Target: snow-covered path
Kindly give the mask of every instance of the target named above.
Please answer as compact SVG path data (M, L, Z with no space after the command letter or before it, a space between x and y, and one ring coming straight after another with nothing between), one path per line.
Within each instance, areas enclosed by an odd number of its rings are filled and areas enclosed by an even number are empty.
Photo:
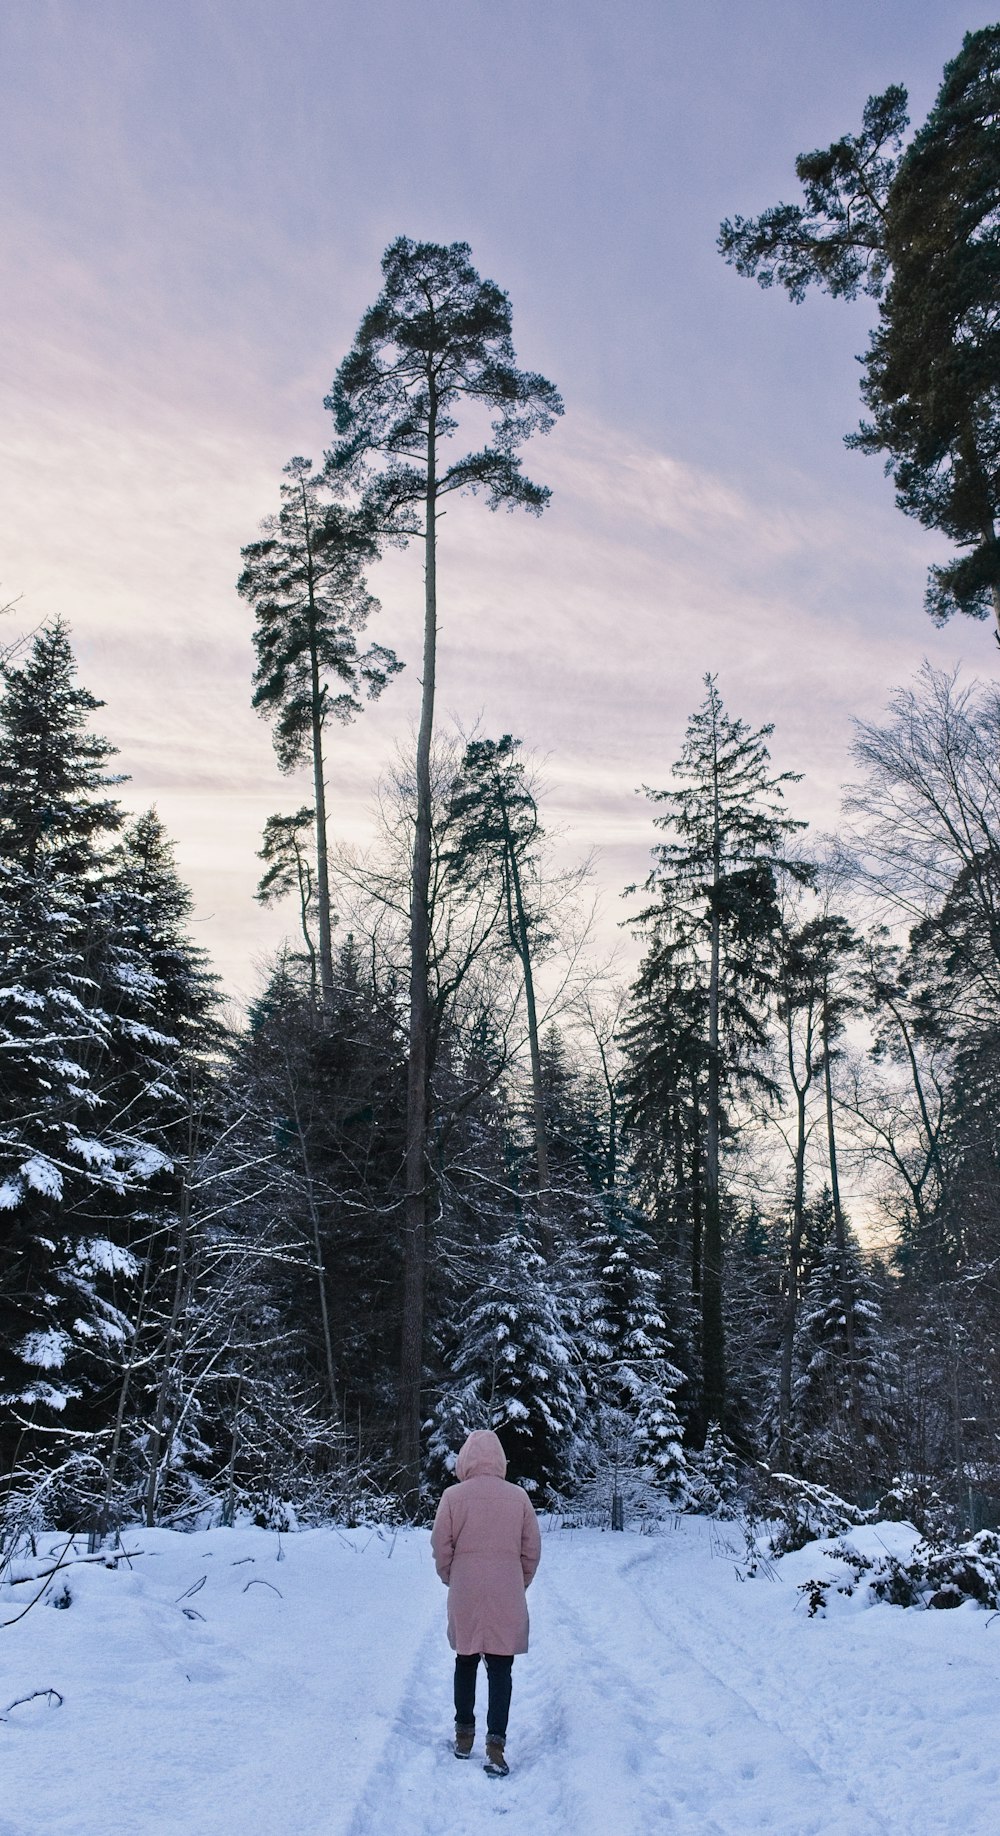
M474 1836L495 1826L503 1836L744 1836L763 1830L786 1836L986 1836L1000 1828L1000 1628L975 1609L923 1614L884 1607L809 1620L795 1586L812 1556L788 1558L778 1579L740 1580L737 1530L689 1518L661 1537L557 1531L546 1537L542 1569L531 1592L532 1652L515 1663L508 1781L490 1782L481 1771L481 1738L472 1762L459 1765L450 1753L450 1661L443 1633L444 1594L432 1571L426 1533L312 1532L280 1539L254 1529L189 1536L134 1531L125 1543L145 1553L113 1574L97 1564L69 1570L70 1609L39 1604L21 1623L0 1632L0 1708L35 1689L59 1689L63 1707L26 1702L0 1724L0 1836ZM9 1619L31 1590L0 1588L0 1618Z

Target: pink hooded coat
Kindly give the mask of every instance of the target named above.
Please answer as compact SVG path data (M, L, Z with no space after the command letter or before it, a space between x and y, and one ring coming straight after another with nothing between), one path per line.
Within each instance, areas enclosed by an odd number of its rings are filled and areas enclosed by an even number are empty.
M465 1442L455 1466L459 1484L445 1490L436 1514L431 1541L437 1572L448 1588L448 1641L459 1654L513 1655L527 1651L529 1626L525 1592L537 1569L541 1552L538 1522L526 1492L505 1480L506 1459L498 1437L491 1431L473 1431Z

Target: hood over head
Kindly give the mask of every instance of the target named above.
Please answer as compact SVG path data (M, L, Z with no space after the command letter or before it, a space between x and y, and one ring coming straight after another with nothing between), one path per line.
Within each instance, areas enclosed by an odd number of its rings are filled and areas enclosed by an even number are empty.
M478 1430L470 1433L457 1458L455 1470L459 1481L481 1476L506 1477L507 1460L498 1437L492 1430Z

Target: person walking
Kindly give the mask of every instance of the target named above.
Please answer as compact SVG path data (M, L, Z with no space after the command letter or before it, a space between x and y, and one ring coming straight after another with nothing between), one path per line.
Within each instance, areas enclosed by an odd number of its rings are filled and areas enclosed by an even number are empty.
M537 1570L542 1548L536 1515L525 1490L505 1480L507 1462L500 1441L494 1432L480 1429L470 1433L455 1462L458 1483L444 1491L434 1521L431 1544L438 1575L448 1588L447 1625L449 1642L455 1653L455 1756L469 1758L475 1739L475 1687L480 1656L484 1656L489 1683L485 1772L494 1778L508 1775L505 1749L514 1656L528 1650L529 1625L525 1593Z

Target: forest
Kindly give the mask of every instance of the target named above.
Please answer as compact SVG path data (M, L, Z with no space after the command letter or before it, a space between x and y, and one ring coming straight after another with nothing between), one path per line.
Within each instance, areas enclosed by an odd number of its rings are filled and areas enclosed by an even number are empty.
M496 1428L515 1478L543 1505L622 1520L787 1493L971 1534L1000 1521L1000 697L985 641L982 681L926 667L896 689L883 719L858 723L838 835L821 836L790 810L780 734L745 720L712 656L673 763L648 795L650 866L621 908L639 967L622 982L589 936L587 863L566 867L551 830L535 734L456 729L436 706L438 617L449 593L446 499L464 492L486 512L545 515L544 437L565 410L556 385L517 363L509 296L476 270L471 247L398 237L328 395L330 444L320 463L292 456L233 568L255 650L251 694L291 793L261 835L258 900L288 912L288 935L247 1012L234 1015L191 929L192 902L157 810L128 814L114 748L100 735L101 682L80 682L67 609L3 650L0 738L0 1546L44 1527L108 1536L123 1526L425 1522L469 1429ZM720 255L760 285L877 304L860 383L866 418L847 443L884 461L901 511L951 546L929 574L926 611L1000 625L1000 404L995 304L1000 216L1000 26L969 33L924 124L911 134L902 88L869 98L860 130L795 162L803 200L721 225ZM422 686L415 749L379 780L377 847L351 851L325 807L353 725L405 664ZM423 573L423 622L405 659L378 643L371 570L390 548L411 548Z

